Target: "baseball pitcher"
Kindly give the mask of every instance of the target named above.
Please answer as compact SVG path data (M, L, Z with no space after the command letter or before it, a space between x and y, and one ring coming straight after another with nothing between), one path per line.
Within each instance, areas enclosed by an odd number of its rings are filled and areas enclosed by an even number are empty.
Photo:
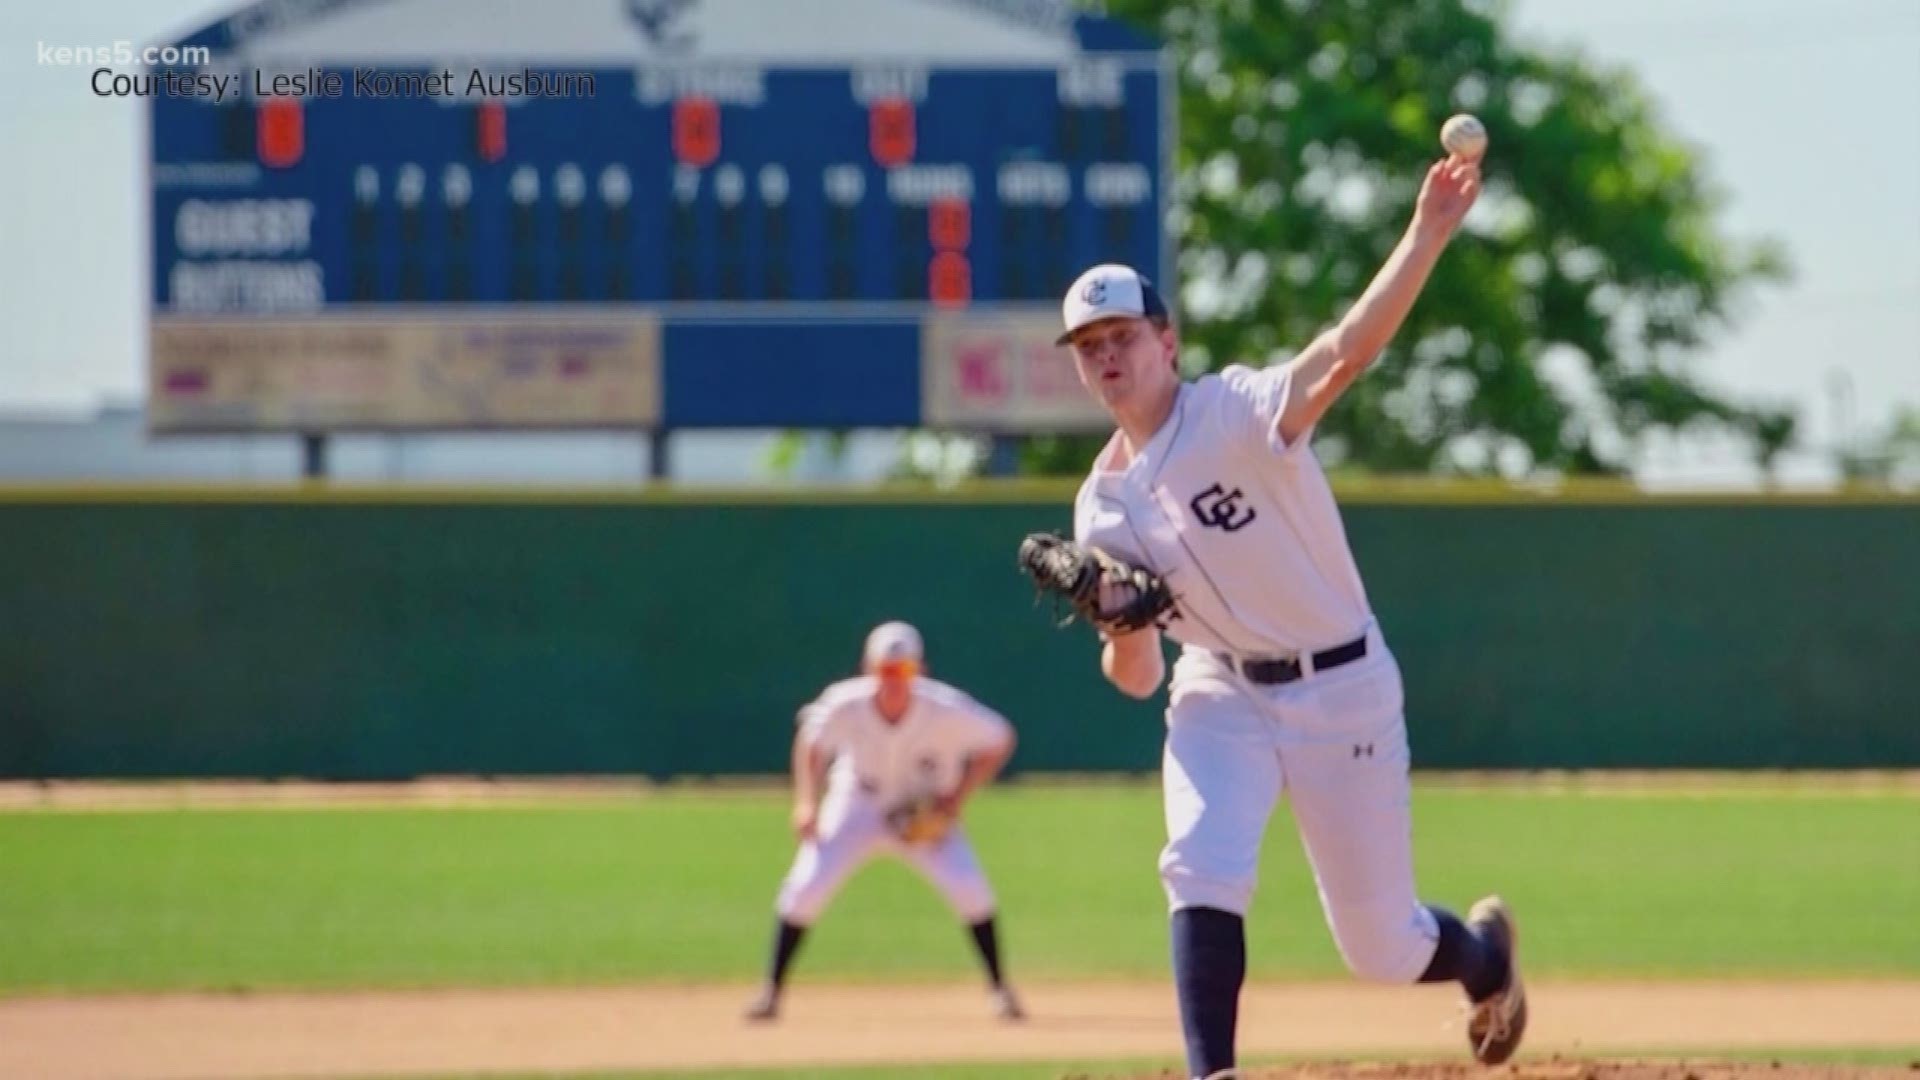
M1073 283L1063 302L1065 332L1080 378L1117 426L1076 497L1074 541L1036 533L1022 545L1020 561L1039 585L1061 595L1101 631L1100 670L1122 692L1142 699L1156 693L1166 675L1162 633L1183 645L1172 673L1162 771L1168 841L1158 866L1170 906L1174 977L1192 1076L1233 1076L1238 1001L1247 963L1243 919L1253 896L1262 834L1279 796L1289 794L1330 930L1348 967L1360 977L1386 982L1458 982L1469 1000L1468 1037L1477 1061L1502 1063L1516 1050L1527 1020L1512 914L1497 896L1476 902L1465 920L1416 898L1411 842L1409 753L1400 670L1368 602L1332 492L1308 442L1316 423L1391 340L1480 189L1478 164L1454 154L1427 170L1410 227L1352 309L1289 362L1257 370L1241 365L1185 382L1177 371L1180 341L1166 304L1145 277L1122 265L1096 265Z

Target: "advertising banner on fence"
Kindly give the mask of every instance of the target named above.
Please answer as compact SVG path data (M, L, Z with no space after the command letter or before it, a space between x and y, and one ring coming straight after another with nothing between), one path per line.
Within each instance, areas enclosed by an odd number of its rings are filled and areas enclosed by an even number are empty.
M362 317L274 320L175 318L157 320L151 329L149 425L156 433L183 432L645 427L657 424L660 412L660 330L657 318L642 314L556 318L551 315L484 317L464 313L442 317Z
M1105 413L1080 384L1069 351L1053 342L1059 333L1059 317L1051 312L1000 316L984 313L938 313L922 324L922 416L926 425L1001 432L1102 431L1112 427Z

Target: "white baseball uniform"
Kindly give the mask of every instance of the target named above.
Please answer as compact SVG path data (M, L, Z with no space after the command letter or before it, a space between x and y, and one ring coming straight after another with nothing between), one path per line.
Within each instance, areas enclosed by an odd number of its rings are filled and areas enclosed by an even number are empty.
M994 914L995 897L963 829L958 823L938 845L912 845L901 842L886 828L886 811L918 795L952 791L961 779L969 756L1010 746L1014 731L1003 717L956 688L925 676L915 678L911 706L896 724L883 719L875 706L876 678L865 675L833 684L798 714L802 737L832 760L815 838L802 844L778 894L777 911L782 919L797 926L811 925L851 873L876 853L891 853L907 861L934 885L959 917L971 925Z
M1171 907L1205 906L1244 915L1252 899L1263 831L1280 793L1288 790L1331 931L1348 965L1358 976L1411 983L1435 954L1435 917L1416 900L1412 865L1409 762L1400 671L1371 612L1330 487L1304 436L1287 446L1275 423L1291 390L1291 369L1233 367L1181 385L1170 417L1132 460L1116 470L1119 434L1097 459L1075 502L1076 537L1164 575L1176 597L1178 615L1166 632L1184 647L1173 668L1163 765L1168 842L1159 864ZM1303 677L1280 684L1256 683L1239 665L1289 659L1299 662Z

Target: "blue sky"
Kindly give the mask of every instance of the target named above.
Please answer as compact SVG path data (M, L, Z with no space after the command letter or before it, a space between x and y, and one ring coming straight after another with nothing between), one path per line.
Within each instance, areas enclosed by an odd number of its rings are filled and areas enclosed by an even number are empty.
M1774 236L1786 242L1798 271L1793 283L1754 296L1737 330L1718 339L1700 358L1700 369L1713 385L1799 406L1809 442L1823 448L1836 437L1835 416L1849 417L1854 433L1880 425L1897 405L1920 408L1920 202L1911 193L1920 174L1920 7L1909 0L1627 0L1516 0L1513 15L1523 35L1631 68L1654 93L1670 126L1703 152L1712 174L1730 195L1726 225L1737 234ZM65 4L0 4L0 68L8 93L0 124L7 160L0 173L0 412L89 409L103 401L132 401L141 395L145 317L138 105L90 95L85 68L40 67L34 45L161 40L225 11L228 5L197 0L88 0ZM1657 446L1644 471L1658 477L1714 479L1740 471L1736 453L1723 445ZM1822 471L1812 455L1802 455L1789 473L1813 477Z

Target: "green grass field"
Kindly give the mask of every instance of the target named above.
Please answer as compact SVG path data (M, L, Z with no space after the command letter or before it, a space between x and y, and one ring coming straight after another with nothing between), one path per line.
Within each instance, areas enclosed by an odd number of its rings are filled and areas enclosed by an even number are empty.
M0 993L152 989L543 984L752 979L761 970L775 887L791 855L783 794L684 791L607 802L510 808L2 813L0 824ZM1415 795L1419 874L1425 896L1460 907L1494 887L1510 897L1526 921L1534 975L1920 975L1920 801L1910 793L1618 795L1436 788ZM1016 977L1165 977L1164 908L1154 870L1162 830L1157 787L1008 786L987 793L970 814L970 827L1000 894L1009 960ZM883 861L856 877L810 940L800 971L808 979L972 977L971 952L934 893L899 865ZM1282 812L1270 830L1250 941L1256 977L1332 977L1340 972L1290 820Z

